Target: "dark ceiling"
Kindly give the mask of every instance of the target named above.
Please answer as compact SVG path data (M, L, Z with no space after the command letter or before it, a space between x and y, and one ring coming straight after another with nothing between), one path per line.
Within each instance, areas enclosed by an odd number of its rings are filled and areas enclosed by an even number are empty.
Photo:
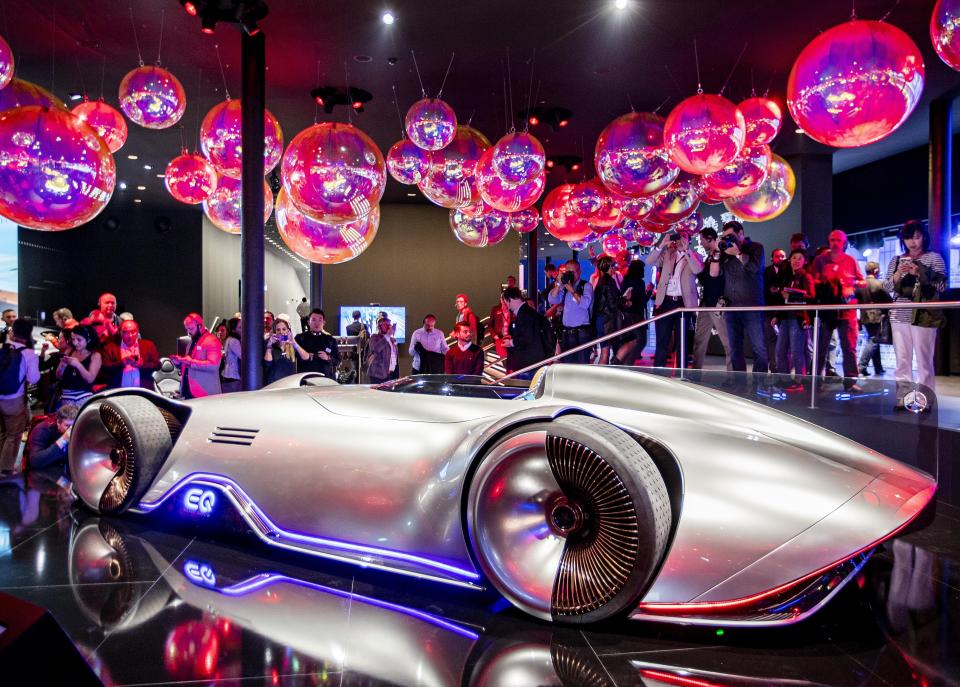
M819 32L849 18L852 5L844 0L793 0L776 3L753 0L633 0L621 11L609 0L493 0L453 2L434 0L268 0L270 15L261 23L267 39L267 105L281 122L287 141L316 118L310 90L319 84L341 87L347 84L371 91L374 98L353 120L385 150L400 136L400 126L390 87L396 86L401 112L421 95L410 52L414 49L427 93L436 95L452 52L456 57L442 94L462 120L468 120L494 140L505 132L504 73L509 63L515 112L526 105L533 65L533 87L540 105L568 107L574 113L568 127L555 132L544 126L534 128L550 155L586 155L588 163L596 136L611 119L629 110L668 109L697 89L696 38L703 89L716 93L730 76L726 95L736 100L767 90L782 103L789 67L803 46ZM92 97L100 96L101 68L105 63L104 95L115 106L119 81L138 61L128 4L101 0L80 1L20 0L5 4L4 31L18 58L17 75L54 88L61 97L85 87ZM145 62L156 61L163 12L162 63L181 79L189 98L182 124L187 145L195 144L198 116L225 97L214 45L219 45L231 96L240 97L238 29L220 24L214 36L202 35L197 18L187 15L176 0L130 0ZM889 21L909 33L924 54L927 76L923 102L905 126L885 141L859 150L835 152L835 169L846 169L926 142L928 101L960 86L960 75L946 67L933 52L927 31L933 0L856 0L856 13L861 18L877 19L889 12ZM164 192L158 174L181 147L180 128L151 132L131 125L131 138L117 156L122 179L147 186L146 196ZM397 202L424 202L415 189L389 181L385 200ZM802 138L788 121L775 148L784 153L796 147ZM319 121L348 118L344 107L330 115L319 112ZM388 8L398 19L388 27L379 18Z

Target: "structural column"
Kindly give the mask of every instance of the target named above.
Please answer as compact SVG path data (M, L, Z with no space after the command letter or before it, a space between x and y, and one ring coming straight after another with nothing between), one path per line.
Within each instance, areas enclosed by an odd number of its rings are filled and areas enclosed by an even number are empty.
M311 304L311 308L318 308L322 309L323 305L323 264L311 263L309 275L310 289L310 295L309 299Z
M262 366L263 342L260 333L263 321L265 272L264 261L264 222L263 171L265 87L265 34L261 31L252 36L241 31L242 111L242 129L241 264L241 313L246 335L242 337L241 378L243 391L256 390L262 386L263 378Z
M929 126L930 138L929 150L928 225L932 249L940 253L948 264L949 246L950 239L953 233L951 223L952 209L951 205L952 179L952 115L953 99L949 97L942 97L931 101Z
M536 307L538 304L538 232L539 228L527 233L527 252L525 269L526 275L526 285L528 298L532 300Z

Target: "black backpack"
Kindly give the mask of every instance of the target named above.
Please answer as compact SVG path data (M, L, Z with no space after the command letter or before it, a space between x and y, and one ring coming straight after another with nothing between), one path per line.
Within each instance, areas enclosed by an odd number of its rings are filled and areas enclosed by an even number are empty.
M21 377L21 368L22 354L21 350L8 344L0 345L0 395L9 396L17 393L20 389L23 382L23 377Z

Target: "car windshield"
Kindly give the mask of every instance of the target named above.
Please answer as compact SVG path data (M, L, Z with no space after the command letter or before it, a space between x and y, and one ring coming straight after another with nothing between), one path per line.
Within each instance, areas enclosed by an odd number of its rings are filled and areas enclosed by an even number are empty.
M469 375L418 375L388 382L372 387L378 390L397 393L420 394L510 400L529 400L528 382L518 381L509 385L497 385L485 384L482 377Z

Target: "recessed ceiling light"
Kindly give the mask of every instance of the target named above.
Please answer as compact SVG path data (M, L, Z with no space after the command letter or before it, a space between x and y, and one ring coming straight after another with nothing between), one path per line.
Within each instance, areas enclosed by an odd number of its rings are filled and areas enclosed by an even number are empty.
M160 178L165 178L165 174L163 173L159 173L155 175L157 176L155 177Z
M798 127L798 128L795 129L795 133L797 134L801 134L801 135L805 133L803 129Z
M628 0L614 0L614 5L616 9L621 10L626 9L629 3Z
M142 200L138 198L139 199L134 199L134 202L137 203L142 203Z
M146 186L142 185L139 185L136 187L138 191L141 191L146 190Z
M407 196L410 197L416 197L417 194L415 193L407 193Z
M130 160L137 160L138 158L138 156L134 154L130 154L126 157Z
M144 164L144 169L148 171L152 170L152 166L148 164Z
M120 182L119 183L119 187L121 190L125 190L127 187L127 186L126 182L122 181Z
M396 21L396 17L391 12L387 11L381 15L381 20L384 24L388 25L392 25Z

